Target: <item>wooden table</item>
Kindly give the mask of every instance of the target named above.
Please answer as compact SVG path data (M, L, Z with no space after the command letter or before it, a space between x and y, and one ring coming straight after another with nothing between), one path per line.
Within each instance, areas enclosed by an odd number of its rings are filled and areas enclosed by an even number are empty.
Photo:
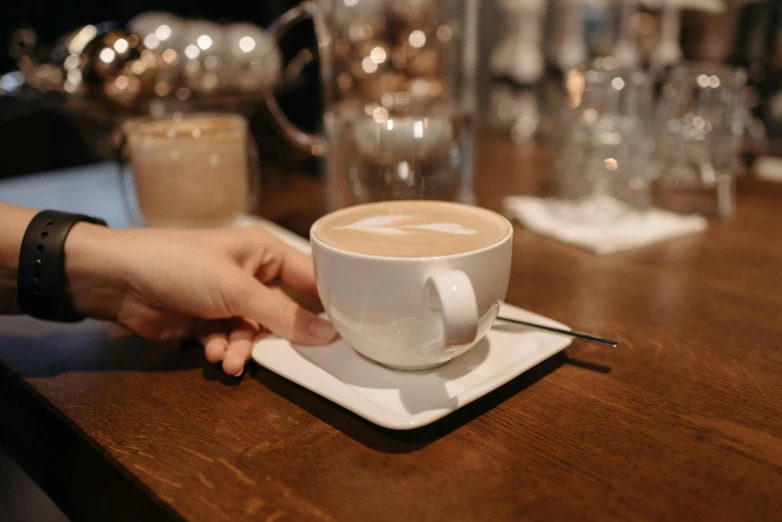
M77 520L252 520L377 521L658 520L782 520L782 249L782 186L745 179L739 185L738 215L731 223L716 223L704 234L602 258L517 228L512 279L508 301L582 329L621 338L621 350L578 343L494 392L429 427L405 434L383 430L256 365L238 382L206 364L199 347L157 346L131 338L118 328L89 322L67 329L26 320L4 320L0 327L0 413L3 443L68 513ZM504 194L536 193L551 160L544 152L486 139L478 146L478 203L497 210ZM280 184L265 211L299 233L321 212L318 182L311 179Z

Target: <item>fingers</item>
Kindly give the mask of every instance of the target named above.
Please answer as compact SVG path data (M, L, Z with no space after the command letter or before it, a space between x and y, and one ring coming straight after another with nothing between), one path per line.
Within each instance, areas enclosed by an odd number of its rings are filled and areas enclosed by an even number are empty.
M224 360L228 346L228 335L224 322L217 320L205 322L199 330L199 339L204 346L206 359L211 363L215 364Z
M283 254L284 256L280 270L280 278L292 287L304 291L317 294L317 288L312 259L292 247L285 245L288 250Z
M311 258L285 242L263 230L247 230L253 234L254 241L248 243L254 247L264 251L264 255L260 262L255 274L258 279L266 283L278 278L294 288L311 293L316 294L317 288L314 275L313 264Z
M318 314L324 311L323 307L318 295L314 295L310 293L301 291L294 288L281 282L276 283L272 283L265 285L274 292L281 293L289 297L305 309L316 314Z
M336 337L336 331L330 323L315 314L304 309L284 293L270 289L242 272L243 276L236 279L232 285L232 293L227 296L229 306L233 315L244 317L262 324L270 331L297 344L310 345L320 345L329 343Z
M250 358L254 342L258 336L259 332L259 328L253 324L242 319L233 319L231 329L228 339L228 345L226 353L222 363L222 369L226 374L238 377L243 373L245 365Z
M204 346L206 358L212 364L222 363L222 368L225 373L237 377L242 375L245 366L251 355L253 345L263 337L263 332L257 324L238 318L229 319L227 326L225 321L207 321L199 327L198 336Z

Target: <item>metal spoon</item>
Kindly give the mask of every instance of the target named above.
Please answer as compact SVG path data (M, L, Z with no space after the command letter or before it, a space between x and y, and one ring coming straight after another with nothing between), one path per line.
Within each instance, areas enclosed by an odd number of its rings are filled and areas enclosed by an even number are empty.
M575 331L557 328L504 317L498 317L498 320L529 327L548 331L564 335L573 337L591 342L618 348L620 341Z

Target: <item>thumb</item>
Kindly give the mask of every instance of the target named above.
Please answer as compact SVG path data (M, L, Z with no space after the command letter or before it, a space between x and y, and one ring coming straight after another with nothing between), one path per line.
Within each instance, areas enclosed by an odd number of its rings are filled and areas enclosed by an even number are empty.
M305 309L283 292L270 289L252 277L241 271L242 277L237 277L226 300L226 304L233 315L240 316L257 322L275 334L297 344L310 345L320 345L330 343L338 334L330 322Z

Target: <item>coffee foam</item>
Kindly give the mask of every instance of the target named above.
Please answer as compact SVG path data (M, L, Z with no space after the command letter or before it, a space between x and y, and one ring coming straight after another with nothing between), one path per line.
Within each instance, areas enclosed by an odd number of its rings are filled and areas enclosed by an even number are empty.
M395 257L425 257L449 255L472 251L487 247L498 242L509 233L507 221L500 216L487 210L458 204L430 201L398 201L370 204L344 209L325 217L315 226L313 233L318 239L331 246L339 249L362 254Z

